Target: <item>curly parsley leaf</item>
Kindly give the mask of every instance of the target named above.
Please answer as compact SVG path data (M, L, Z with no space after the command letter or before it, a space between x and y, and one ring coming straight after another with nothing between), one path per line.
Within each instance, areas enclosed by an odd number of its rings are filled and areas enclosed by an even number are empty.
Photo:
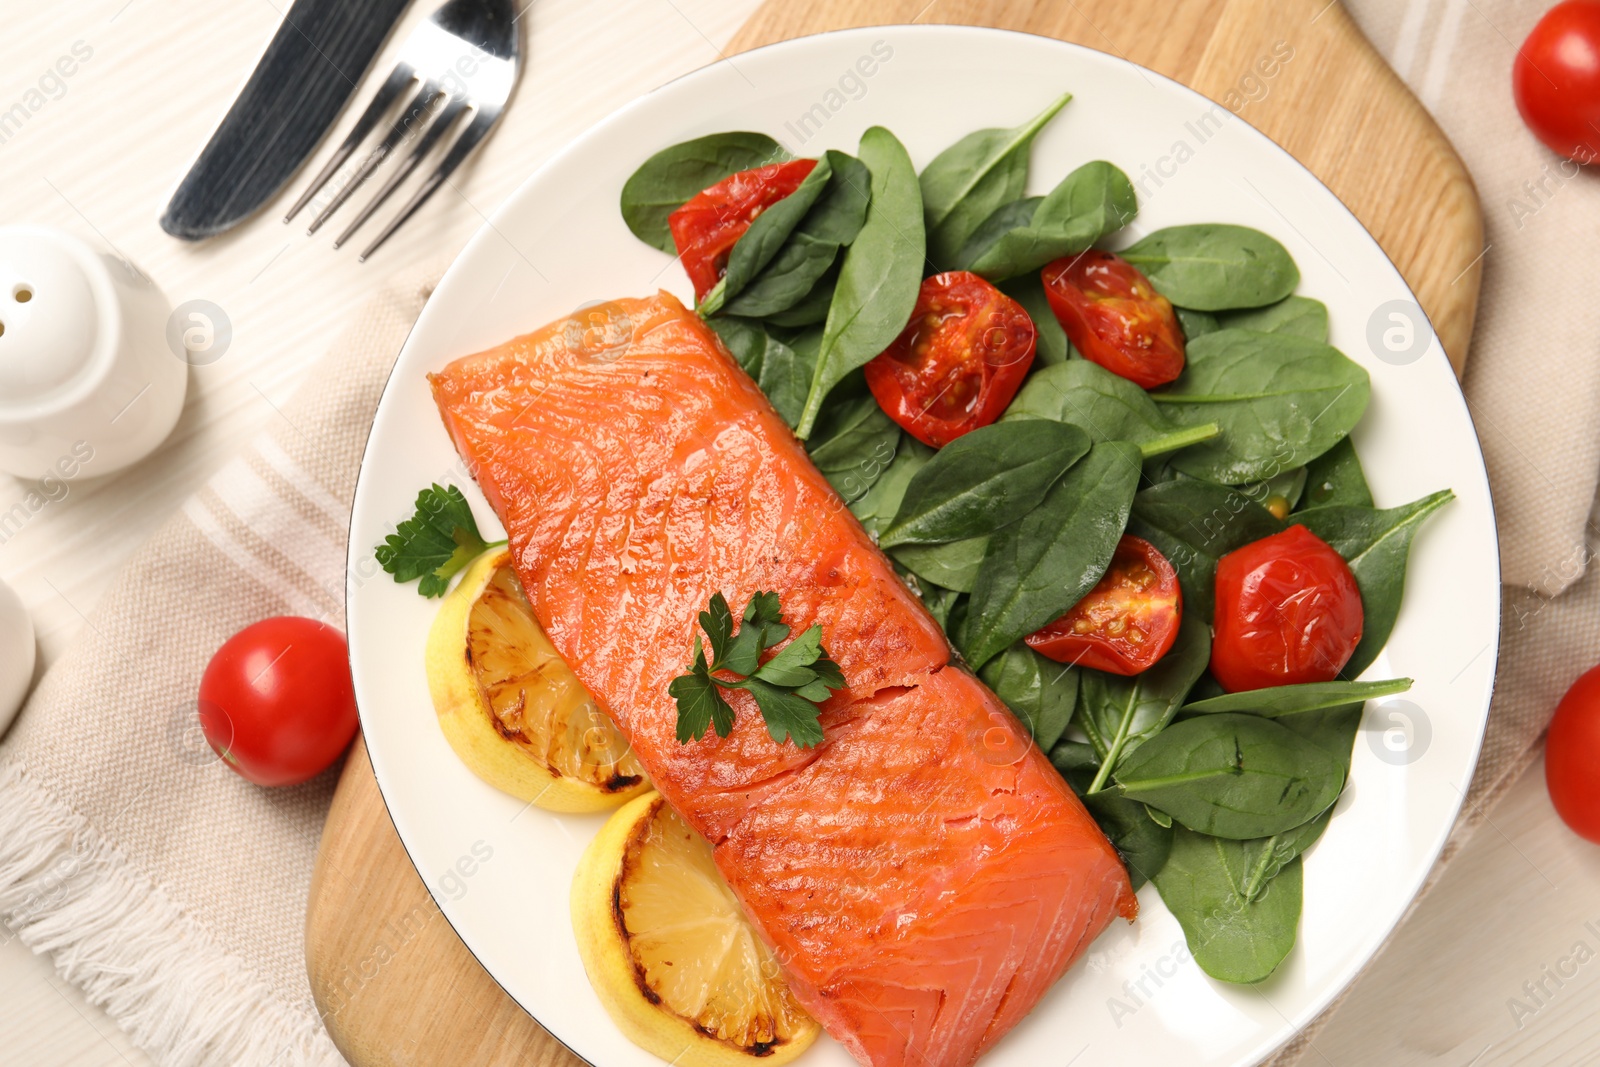
M492 545L483 539L469 505L459 488L434 484L418 494L413 516L405 521L375 549L375 557L383 569L401 583L420 579L418 594L427 597L440 597L446 593L451 578Z
M695 635L694 660L687 674L674 678L668 689L678 706L677 739L681 744L701 738L713 726L723 738L731 732L735 715L720 689L742 689L750 693L761 712L771 738L779 745L790 739L801 748L813 747L823 741L819 705L835 691L847 688L842 671L821 645L821 628L815 624L762 664L759 657L791 635L791 628L782 622L780 601L776 592L758 592L746 606L737 635L731 632L732 612L720 591L713 595L706 611L699 613L699 622L711 644L711 660L708 664L700 635Z

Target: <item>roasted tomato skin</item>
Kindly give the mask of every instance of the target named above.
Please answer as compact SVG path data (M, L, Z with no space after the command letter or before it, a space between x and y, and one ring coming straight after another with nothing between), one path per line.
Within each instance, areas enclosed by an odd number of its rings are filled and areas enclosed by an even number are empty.
M1172 306L1137 268L1110 252L1093 250L1055 261L1043 268L1042 279L1050 306L1076 350L1092 362L1149 390L1179 377L1185 365L1185 341Z
M933 275L923 283L909 322L896 341L864 367L867 384L884 411L916 438L935 449L998 419L1018 391L1034 359L1037 339L1036 328L1023 307L980 276L962 270Z
M1518 52L1513 65L1513 91L1517 107L1526 125L1548 148L1578 163L1589 164L1600 159L1600 50L1600 0L1567 0L1552 7L1538 22ZM1575 167L1565 177L1576 176Z
M685 270L694 286L697 301L704 298L724 275L730 250L760 213L793 193L816 166L815 159L799 159L738 172L700 192L669 215L668 224Z
M1024 639L1030 648L1051 659L1124 676L1136 675L1148 669L1165 655L1176 639L1182 619L1182 597L1176 569L1150 542L1131 535L1122 536L1106 574L1096 586L1066 614Z
M1363 634L1364 616L1359 587L1346 561L1325 542L1299 524L1284 531L1242 547L1219 560L1215 583L1214 633L1210 672L1230 693L1282 685L1333 681L1352 655Z
M1546 784L1553 806L1570 829L1590 841L1600 844L1600 667L1595 667L1579 677L1558 704L1548 732L1545 759Z

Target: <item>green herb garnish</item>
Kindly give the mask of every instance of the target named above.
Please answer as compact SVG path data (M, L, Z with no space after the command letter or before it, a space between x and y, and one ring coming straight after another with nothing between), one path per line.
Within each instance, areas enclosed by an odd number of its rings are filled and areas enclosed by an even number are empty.
M821 644L821 627L814 624L765 663L759 662L762 653L782 642L792 631L783 621L777 592L757 592L746 606L737 635L733 631L733 616L724 595L718 591L698 618L712 649L709 664L700 635L695 635L694 660L688 674L675 678L668 687L678 706L677 740L684 744L703 737L711 726L721 738L731 734L735 715L720 689L744 689L754 697L766 723L768 733L777 744L791 739L800 748L813 748L823 740L819 705L834 691L847 688L842 672ZM716 674L740 676L731 680Z
M403 522L375 550L375 556L381 567L400 583L420 579L418 593L425 597L441 597L446 593L450 579L486 550L506 542L487 542L481 535L469 505L459 488L434 484L417 495L415 515Z

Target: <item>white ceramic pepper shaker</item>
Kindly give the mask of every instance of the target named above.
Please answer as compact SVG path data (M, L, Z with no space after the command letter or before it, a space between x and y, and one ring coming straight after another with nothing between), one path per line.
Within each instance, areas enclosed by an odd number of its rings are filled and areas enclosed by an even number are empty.
M73 235L43 226L0 226L0 469L22 478L40 479L64 461L93 454L85 473L96 476L119 470L147 456L167 437L180 415L187 386L187 363L169 349L166 338L171 306L156 285L120 258Z
M17 594L4 582L0 580L0 735L4 733L20 708L30 684L35 665L36 649L35 634L30 615Z

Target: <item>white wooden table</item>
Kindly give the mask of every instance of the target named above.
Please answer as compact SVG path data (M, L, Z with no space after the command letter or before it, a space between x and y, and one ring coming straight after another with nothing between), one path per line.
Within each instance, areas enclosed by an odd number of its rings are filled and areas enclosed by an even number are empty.
M0 114L22 101L30 116L18 128L0 128L0 221L54 224L103 238L153 276L175 304L198 297L219 304L233 324L233 346L218 362L191 370L191 397L175 435L152 459L113 479L80 478L0 545L0 572L34 612L44 664L61 654L126 556L240 444L268 425L351 309L390 271L433 260L442 265L534 167L592 122L643 91L720 57L720 50L757 0L524 0L530 67L503 127L473 164L368 265L277 222L286 199L227 236L196 246L168 239L155 222L168 194L247 74L280 19L282 0L58 0L49 4L8 4L0 48ZM1596 1060L1600 1029L1600 850L1575 839L1556 821L1534 772L1499 807L1317 1042L1310 1064L1574 1064ZM43 1065L147 1064L106 1016L0 928L0 1062ZM75 46L89 55L67 80L45 76ZM0 513L22 498L29 487L0 475ZM1585 962L1558 985L1545 975L1564 969L1580 941L1589 949ZM1516 998L1526 1005L1519 1022L1509 1004ZM1524 984L1547 990L1534 1001ZM433 6L419 2L413 23Z

